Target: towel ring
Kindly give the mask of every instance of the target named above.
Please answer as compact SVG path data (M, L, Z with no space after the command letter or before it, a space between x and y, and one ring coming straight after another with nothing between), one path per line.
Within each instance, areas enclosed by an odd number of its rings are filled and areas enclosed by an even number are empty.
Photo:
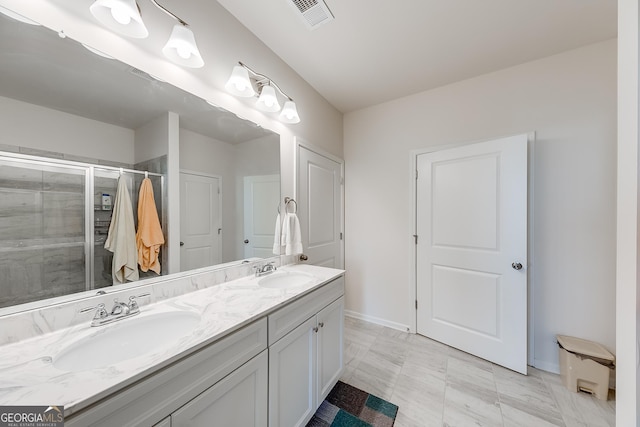
M285 204L285 213L287 210L287 206L288 208L289 203L293 202L295 206L294 209L293 214L297 213L297 203L294 199L287 197L286 196L284 200Z

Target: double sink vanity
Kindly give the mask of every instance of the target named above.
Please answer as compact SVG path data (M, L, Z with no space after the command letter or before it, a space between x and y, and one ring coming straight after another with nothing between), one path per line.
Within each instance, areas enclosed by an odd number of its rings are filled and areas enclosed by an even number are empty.
M291 264L259 276L246 276L165 299L154 294L159 288L141 287L101 296L94 307L73 306L74 316L83 312L83 322L0 346L0 405L64 405L65 426L243 426L269 426L273 427L304 426L339 378L343 369L343 349L344 271L316 266ZM197 273L190 281L198 281Z

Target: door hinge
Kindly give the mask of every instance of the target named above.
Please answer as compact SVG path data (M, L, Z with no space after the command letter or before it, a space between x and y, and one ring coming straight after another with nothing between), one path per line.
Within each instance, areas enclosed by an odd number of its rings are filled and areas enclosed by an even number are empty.
M418 302L416 298L415 303L415 308L417 311L418 307Z
M341 231L339 235L341 241L342 239L343 241L343 234Z
M419 170L416 170L415 173L415 179L418 180L418 174L419 176L418 171Z
M341 177L340 180L340 185L344 185L344 177Z
M418 236L419 235L415 234L413 235L416 246L418 243Z

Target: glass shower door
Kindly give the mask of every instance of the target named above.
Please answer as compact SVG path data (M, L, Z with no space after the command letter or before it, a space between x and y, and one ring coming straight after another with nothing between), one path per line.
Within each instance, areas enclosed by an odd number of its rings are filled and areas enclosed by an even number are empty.
M82 167L61 166L45 162L22 159L1 160L0 161L0 308L86 290L89 270L87 252L88 246L86 204L87 169Z

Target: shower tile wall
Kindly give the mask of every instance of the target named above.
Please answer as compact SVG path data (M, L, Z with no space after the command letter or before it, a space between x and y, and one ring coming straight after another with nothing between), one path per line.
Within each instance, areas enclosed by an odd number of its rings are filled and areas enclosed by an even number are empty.
M85 178L83 173L71 172L59 172L52 168L44 170L27 166L19 166L2 163L0 172L0 307L17 304L85 290L84 239L84 192Z

